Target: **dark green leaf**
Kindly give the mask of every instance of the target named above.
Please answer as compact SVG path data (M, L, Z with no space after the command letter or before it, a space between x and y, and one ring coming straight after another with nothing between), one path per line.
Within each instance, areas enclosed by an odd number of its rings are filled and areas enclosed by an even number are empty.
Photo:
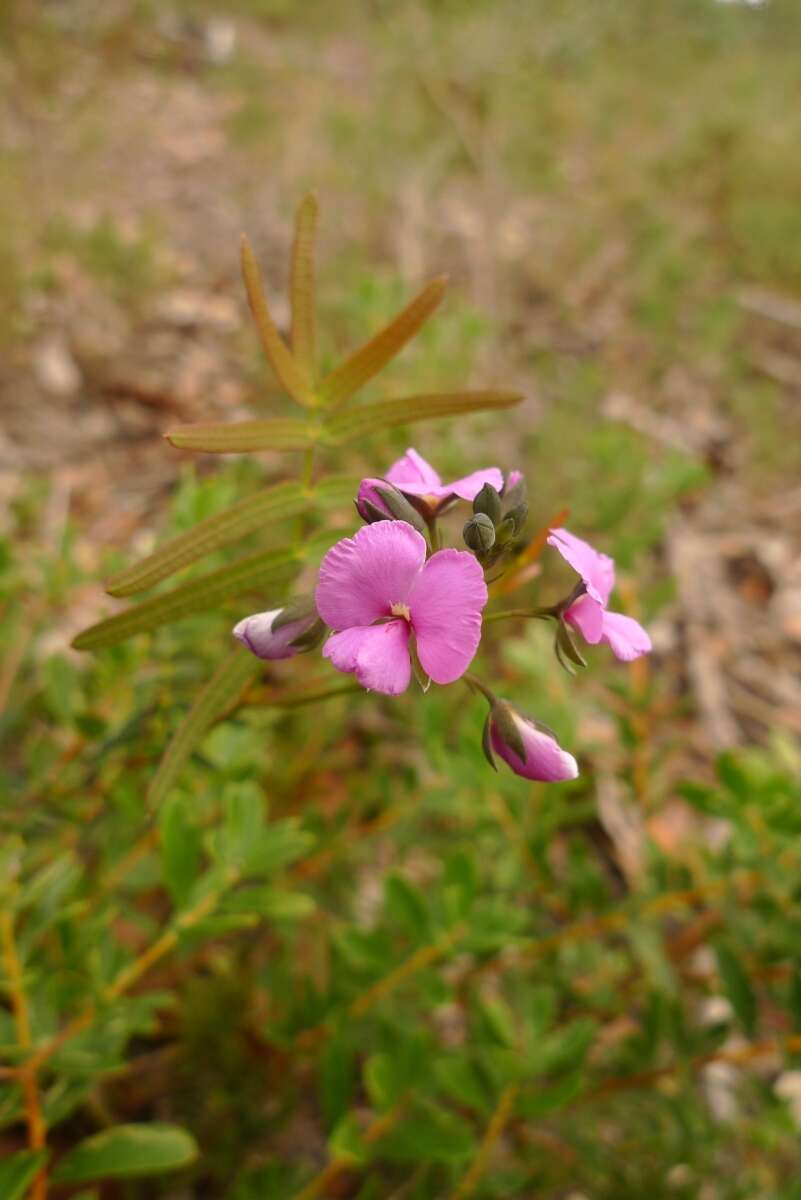
M53 1175L54 1180L61 1183L79 1183L96 1179L150 1175L157 1175L182 1168L192 1163L197 1156L197 1146L191 1135L180 1127L166 1124L153 1123L145 1125L119 1125L85 1139L60 1161Z

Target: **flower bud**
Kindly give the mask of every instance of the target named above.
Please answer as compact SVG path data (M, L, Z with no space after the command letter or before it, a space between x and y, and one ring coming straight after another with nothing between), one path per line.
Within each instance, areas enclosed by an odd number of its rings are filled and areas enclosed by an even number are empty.
M494 526L501 520L502 510L501 498L497 490L489 483L485 483L474 498L472 507L474 514L485 514L490 520Z
M495 754L501 757L517 775L528 779L545 782L560 782L576 778L579 772L575 758L560 747L555 734L545 726L525 716L506 701L494 700L484 726L483 741L484 752L491 766L496 769Z
M425 524L419 512L394 485L378 478L366 478L361 482L355 502L357 511L362 519L368 524L383 520L401 520L407 522L420 532L424 532Z
M302 597L294 600L282 608L249 616L240 621L233 629L233 635L258 657L267 660L285 659L314 648L322 638L325 628L310 597Z
M495 529L491 518L483 513L478 513L465 523L463 530L463 538L466 545L478 556L484 555L491 550L495 542Z

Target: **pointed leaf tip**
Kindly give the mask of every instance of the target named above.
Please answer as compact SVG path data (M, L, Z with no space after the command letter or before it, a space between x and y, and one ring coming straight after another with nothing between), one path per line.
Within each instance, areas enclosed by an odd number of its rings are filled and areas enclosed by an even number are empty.
M320 384L320 393L324 402L335 406L341 404L362 387L388 364L417 333L441 302L447 285L447 276L439 276L432 280L380 331L357 350L342 364L331 372Z
M266 355L279 381L289 395L299 404L308 406L313 399L305 372L301 369L280 335L270 313L260 270L251 243L243 233L240 245L241 266L248 302Z

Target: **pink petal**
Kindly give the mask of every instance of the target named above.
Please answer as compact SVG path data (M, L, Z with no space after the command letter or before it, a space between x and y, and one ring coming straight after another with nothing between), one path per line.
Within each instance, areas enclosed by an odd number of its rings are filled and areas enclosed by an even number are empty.
M445 485L437 491L436 495L455 495L466 501L472 501L481 489L485 483L490 483L499 493L503 486L503 477L501 471L496 468L487 468L475 472L452 483Z
M505 494L509 492L523 479L523 475L521 471L514 469L509 474L506 480L504 490Z
M488 594L481 567L471 554L447 548L436 553L428 560L413 586L408 601L411 613L411 622L417 638L417 649L421 664L431 679L440 684L452 683L464 673L475 655L481 637L481 612L487 601Z
M598 644L602 638L605 609L589 595L584 594L565 611L564 617L567 622L578 630L589 644Z
M645 629L634 619L623 614L605 611L603 615L603 630L601 640L610 646L614 655L621 661L631 661L651 651L652 647L651 639Z
M399 695L407 689L411 676L411 666L408 648L409 626L404 620L395 620L387 623L366 627L354 627L333 635L327 640L322 652L339 671L355 674L358 681L365 688L389 695Z
M386 485L386 481L376 478L366 478L361 481L356 498L356 508L363 520L371 520L363 507L364 500L369 502L389 519L393 519L392 514L377 490Z
M522 737L525 751L525 760L521 759L518 755L501 737L494 723L490 727L492 748L511 768L515 773L525 778L545 782L558 782L573 779L578 776L578 766L574 757L562 749L552 735L540 729L532 722L515 713L514 719Z
M551 529L547 540L549 545L556 549L574 570L580 575L586 586L588 594L605 607L613 587L615 578L614 561L610 557L595 550L591 545L562 528Z
M404 456L391 465L384 478L400 489L412 495L437 495L441 486L441 479L437 472L413 448L409 448Z
M389 615L392 604L406 602L413 584L425 560L426 540L407 523L399 521L380 521L362 528L353 537L341 540L326 553L321 564L315 598L318 611L323 621L335 630L370 624L380 617Z

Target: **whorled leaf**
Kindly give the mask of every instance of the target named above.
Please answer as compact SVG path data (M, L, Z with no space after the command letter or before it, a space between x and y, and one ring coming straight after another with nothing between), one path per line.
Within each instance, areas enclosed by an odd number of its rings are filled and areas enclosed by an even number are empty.
M230 596L262 586L288 582L296 572L302 557L296 549L282 548L249 555L210 573L190 580L176 588L99 622L78 634L71 645L78 650L98 649L114 645L136 634L151 630L169 622L213 607Z
M308 405L313 402L311 390L304 371L300 368L278 332L270 313L259 268L251 244L244 234L241 241L241 265L249 304L263 347L279 381L294 400L303 405Z
M447 286L447 276L440 276L431 281L391 322L323 380L318 391L323 404L340 405L378 373L415 335L442 300Z
M291 341L292 353L308 384L313 385L316 360L316 311L314 254L318 217L318 205L315 195L309 194L304 198L297 211L290 269Z
M262 661L238 646L220 664L177 729L148 788L148 802L154 808L162 801L174 783L181 769L212 725L222 718L238 700L243 690L257 675L263 667Z
M237 453L272 450L277 451L303 450L316 444L315 433L304 420L295 418L265 418L236 422L203 422L186 424L167 431L164 436L175 448L212 453Z
M324 436L331 444L340 445L391 428L419 421L487 410L511 408L522 400L522 395L514 392L487 390L482 391L424 394L373 403L344 411L330 417L324 425Z
M292 482L282 483L246 498L198 523L191 529L166 542L148 557L116 574L106 584L107 593L120 597L134 594L151 587L200 558L263 528L267 521L295 516L304 512L348 499L354 492L355 482L351 477L331 476L311 488Z

